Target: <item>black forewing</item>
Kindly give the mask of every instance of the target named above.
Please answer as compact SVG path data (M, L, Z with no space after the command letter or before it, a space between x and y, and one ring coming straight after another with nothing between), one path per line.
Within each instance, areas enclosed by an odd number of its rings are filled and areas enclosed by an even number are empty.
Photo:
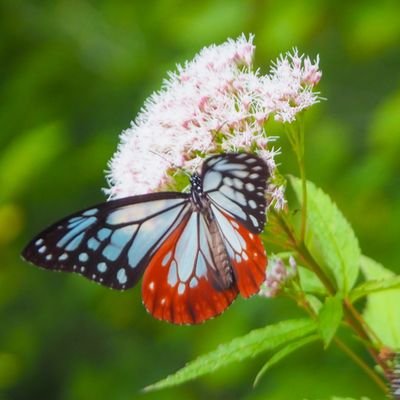
M126 289L133 286L140 278L147 264L154 253L190 209L189 204L188 194L171 192L165 192L136 196L105 202L73 214L52 225L36 236L26 247L21 255L28 261L43 268L77 273L111 288L120 289Z
M261 233L265 224L265 213L266 205L265 194L267 182L269 175L268 167L262 159L258 157L247 153L232 154L228 154L212 156L204 162L202 169L202 185L204 191L215 205L238 220L250 231L254 233Z

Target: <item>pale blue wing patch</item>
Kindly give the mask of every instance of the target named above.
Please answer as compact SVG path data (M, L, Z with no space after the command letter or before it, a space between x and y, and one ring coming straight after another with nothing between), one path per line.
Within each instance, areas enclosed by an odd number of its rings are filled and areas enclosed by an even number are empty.
M245 239L240 232L240 227L238 223L234 220L229 220L218 208L211 204L211 208L214 216L220 229L221 235L223 239L227 253L229 257L232 261L240 262L243 260L245 261L249 259L249 250ZM249 235L253 235L251 232Z
M161 193L111 201L78 213L55 224L36 237L24 250L23 255L27 260L45 268L79 273L90 279L112 288L125 289L133 285L140 277L153 253L189 210L188 196L183 194Z
M173 248L165 255L161 262L161 268L168 268L167 282L170 287L175 288L178 295L183 295L186 291L197 287L200 279L204 279L208 280L210 271L216 272L217 270L210 246L211 238L203 217L199 212L193 212L190 216Z
M261 233L265 224L265 211L266 207L265 192L269 175L268 169L263 160L258 157L245 153L240 154L230 154L215 156L205 162L202 172L202 181L203 189L210 199L212 203L222 209L245 225L248 230L255 233Z

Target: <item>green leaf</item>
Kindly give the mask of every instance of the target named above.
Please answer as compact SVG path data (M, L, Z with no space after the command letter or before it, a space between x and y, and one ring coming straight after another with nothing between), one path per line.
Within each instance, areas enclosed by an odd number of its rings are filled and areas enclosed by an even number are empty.
M276 364L284 358L292 353L298 349L312 342L314 342L320 339L318 335L311 335L289 344L274 354L266 363L258 373L254 381L253 386L255 387L258 383L261 378L269 368Z
M367 296L367 304L365 309L363 315L367 323L374 331L385 345L390 347L395 350L400 350L400 311L399 307L400 301L400 289L389 289L384 292L374 293ZM385 269L382 265L367 257L361 256L361 269L367 280L378 280L382 279L387 280L394 279L398 279L392 271Z
M392 289L400 289L400 276L392 276L392 277L384 279L370 280L365 282L361 284L351 291L349 296L351 301L354 302L368 295L373 293L380 292Z
M301 287L306 293L310 293L318 295L326 295L327 293L325 288L321 282L315 274L311 271L302 266L298 266L298 270L300 281Z
M349 223L329 197L329 196L311 182L307 182L307 230L306 245L311 253L325 269L335 278L338 288L344 293L348 293L355 283L359 272L359 262L361 253L357 239ZM301 204L302 198L302 187L301 182L298 178L290 177L290 180L296 194L297 199Z
M315 313L315 314L319 314L321 307L322 309L322 304L321 300L317 297L311 294L306 294L305 296L307 301Z
M320 311L318 317L318 329L323 340L325 349L328 347L336 332L339 326L343 316L343 312L342 299L339 295L332 297L327 297L325 302Z
M244 336L234 339L230 342L219 346L216 350L207 354L203 355L192 361L175 373L160 381L145 388L144 391L156 390L173 386L189 381L216 370L226 365L252 357L264 351L274 349L281 345L309 334L317 329L314 321L307 319L297 319L284 321L274 325L270 325L253 331Z

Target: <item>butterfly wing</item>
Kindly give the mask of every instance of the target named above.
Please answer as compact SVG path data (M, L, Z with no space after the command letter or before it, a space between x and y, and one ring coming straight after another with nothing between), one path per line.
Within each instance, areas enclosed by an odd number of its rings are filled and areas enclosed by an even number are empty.
M210 210L217 222L233 272L233 283L228 287L221 280L221 268L214 253L215 237L209 232L210 221L205 219L209 212L199 211L193 205L188 194L176 193L158 193L116 200L98 205L74 214L49 227L30 242L23 252L23 258L46 269L75 272L109 287L120 289L126 289L134 285L145 271L142 288L143 302L150 313L156 318L179 324L200 323L221 313L230 305L239 292L246 298L256 293L265 276L266 257L261 241L255 234L261 232L265 222L265 203L264 194L268 172L262 160L248 154L229 154L210 158L204 163L201 178L204 191L210 202Z
M51 226L38 235L27 245L22 254L25 259L43 268L77 273L108 287L123 290L133 286L141 276L150 258L168 235L185 217L189 210L188 194L180 193L157 193L131 197L106 202L79 212L67 217Z
M228 288L222 290L215 287L216 278L219 272L212 252L210 235L202 214L194 212L185 216L185 217L157 251L152 258L144 274L142 285L142 296L145 307L155 318L178 324L191 324L200 323L223 312L237 296L238 290L235 284Z
M211 205L211 209L219 227L221 233L234 275L234 279L237 287L240 293L243 297L247 298L259 292L260 286L265 280L266 276L267 258L263 244L259 236L251 232L241 223L215 205Z
M233 271L237 287L241 295L246 298L258 292L261 284L264 282L266 274L267 258L261 240L257 235L263 230L265 223L265 212L266 206L265 193L267 181L269 174L267 166L262 159L251 154L243 153L211 157L204 163L202 177L203 190L208 196L211 202L211 210L218 224Z
M202 184L204 192L207 194L213 204L219 207L232 216L238 221L249 231L257 234L263 231L265 223L265 214L266 202L265 197L266 183L269 176L268 168L262 159L256 156L247 153L218 155L211 157L204 162L202 169Z

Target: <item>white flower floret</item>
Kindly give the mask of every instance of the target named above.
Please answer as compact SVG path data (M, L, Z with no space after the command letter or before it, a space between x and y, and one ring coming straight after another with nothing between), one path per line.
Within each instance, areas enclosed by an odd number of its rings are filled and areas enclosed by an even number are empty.
M290 281L298 274L297 265L295 260L291 255L289 258L289 266L286 266L282 259L276 256L272 256L269 261L269 265L266 272L266 278L265 282L261 286L259 294L265 297L276 297L288 283Z

